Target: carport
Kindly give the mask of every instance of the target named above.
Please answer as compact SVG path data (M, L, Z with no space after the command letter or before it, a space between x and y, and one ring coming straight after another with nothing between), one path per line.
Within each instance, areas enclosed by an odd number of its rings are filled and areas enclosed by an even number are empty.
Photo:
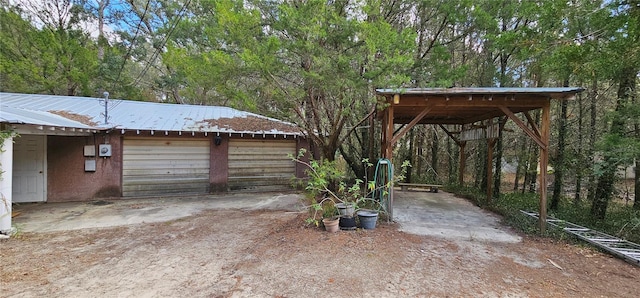
M466 143L471 140L488 139L487 186L487 199L490 200L492 192L493 148L500 131L504 126L494 120L498 117L506 116L525 132L540 148L539 159L540 169L547 169L550 133L550 108L551 100L573 100L576 94L585 90L577 87L537 88L419 88L397 89L377 89L376 93L383 98L378 103L378 116L382 119L381 156L391 160L394 145L417 124L439 125L460 148L459 169L459 183L463 183L463 176L465 165L464 151ZM539 176L539 225L541 232L546 229L547 175L546 170L541 170ZM542 109L540 124L531 117L531 111ZM402 125L396 130L395 124ZM455 127L455 132L448 127Z

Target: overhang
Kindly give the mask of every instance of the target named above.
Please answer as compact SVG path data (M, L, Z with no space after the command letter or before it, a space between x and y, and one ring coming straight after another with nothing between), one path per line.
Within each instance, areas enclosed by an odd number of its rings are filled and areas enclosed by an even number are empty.
M542 108L549 99L569 100L575 98L575 94L585 90L581 88L571 87L545 88L462 88L457 87L453 88L418 88L396 89L376 89L376 93L387 100L383 101L393 106L394 124L406 124L411 122L428 107L429 111L416 124L467 124L489 119L504 115L504 107L508 109L515 114Z
M382 157L392 160L393 146L416 124L439 124L460 147L460 156L459 182L463 185L464 161L464 147L466 142L446 130L442 124L453 124L464 125L487 120L491 123L493 118L504 116L511 120L540 146L540 168L547 169L550 133L550 99L565 100L573 99L577 93L582 92L584 88L570 87L548 88L506 88L484 87L481 88L420 88L398 89L377 89L376 93L383 98L378 103L378 116L382 120L381 153ZM546 224L547 179L545 170L539 174L540 211L539 223L541 232L545 230ZM493 147L497 134L484 134L488 138L487 161L487 200L491 202L492 194ZM528 112L541 109L539 125ZM400 130L395 131L395 124L404 124ZM526 121L517 116L518 112L524 114ZM393 190L391 190L390 203L392 207L393 197Z

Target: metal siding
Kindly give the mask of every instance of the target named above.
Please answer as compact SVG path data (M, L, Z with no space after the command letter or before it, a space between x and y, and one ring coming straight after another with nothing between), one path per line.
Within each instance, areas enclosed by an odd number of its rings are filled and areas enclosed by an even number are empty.
M291 188L291 179L295 174L295 163L287 154L295 155L296 147L296 141L242 140L244 139L232 139L229 144L229 159L228 182L230 190L281 190Z
M192 140L164 138L145 139L137 138L125 138L123 149L123 196L133 196L156 195L179 193L207 193L209 186L209 153L210 147L208 139L197 139Z

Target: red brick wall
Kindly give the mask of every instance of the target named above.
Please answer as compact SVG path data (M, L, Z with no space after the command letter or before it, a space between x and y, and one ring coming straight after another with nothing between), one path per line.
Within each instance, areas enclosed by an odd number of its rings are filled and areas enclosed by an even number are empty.
M72 136L47 136L47 202L86 201L108 197L120 197L122 192L121 186L122 160L122 143L120 134L106 134L86 137ZM106 158L98 157L98 145L107 142L112 145L112 156ZM96 150L96 157L83 157L84 145L94 145ZM96 172L85 172L85 159L96 159Z
M228 134L220 134L221 141L220 145L216 145L215 142L216 135L214 133L211 137L210 162L210 192L214 193L219 192L226 192L228 189L228 159L229 139Z

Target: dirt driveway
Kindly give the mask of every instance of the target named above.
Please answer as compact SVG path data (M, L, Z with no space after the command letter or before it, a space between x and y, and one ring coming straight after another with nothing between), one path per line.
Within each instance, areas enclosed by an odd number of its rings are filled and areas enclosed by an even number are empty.
M302 226L304 215L284 206L276 210L244 206L240 208L213 208L169 220L103 227L42 232L24 232L17 237L0 242L0 296L7 297L350 297L466 297L472 296L499 297L636 297L640 290L640 270L632 265L585 247L543 239L523 237L518 241L488 241L475 237L448 237L416 235L401 231L399 224L380 224L375 230L342 231L334 234ZM124 205L139 211L152 207L133 204ZM510 234L504 227L491 227ZM428 210L437 213L443 210Z

